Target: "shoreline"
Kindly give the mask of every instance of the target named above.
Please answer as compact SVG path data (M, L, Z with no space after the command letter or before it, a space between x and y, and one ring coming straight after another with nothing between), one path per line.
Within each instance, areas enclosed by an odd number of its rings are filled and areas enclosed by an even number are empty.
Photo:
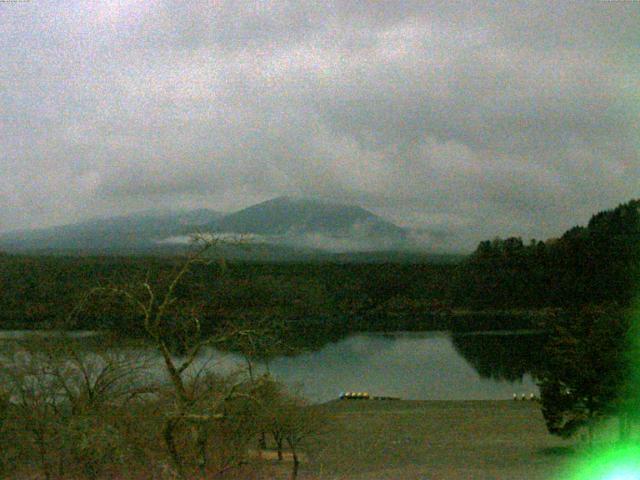
M314 407L323 409L332 419L337 427L322 440L320 456L310 453L310 462L304 469L308 479L339 478L353 480L375 479L380 480L404 479L413 480L428 478L432 480L482 479L520 480L524 478L535 480L551 480L574 459L574 442L555 437L547 432L538 402L499 400L402 400L397 401L333 401Z

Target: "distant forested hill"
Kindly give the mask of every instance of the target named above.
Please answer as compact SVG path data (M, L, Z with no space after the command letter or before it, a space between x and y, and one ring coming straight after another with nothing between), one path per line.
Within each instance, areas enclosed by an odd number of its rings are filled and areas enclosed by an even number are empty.
M640 200L633 200L616 208L595 214L586 226L577 226L566 232L561 238L524 244L521 238L498 239L481 242L471 257L461 265L452 292L453 302L475 308L511 308L564 307L589 304L613 304L630 305L640 286Z

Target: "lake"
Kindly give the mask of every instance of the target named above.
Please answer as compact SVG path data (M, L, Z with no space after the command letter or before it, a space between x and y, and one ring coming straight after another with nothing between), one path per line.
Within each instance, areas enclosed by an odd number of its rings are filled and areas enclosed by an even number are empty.
M467 334L453 334L446 332L396 332L392 333L356 333L316 350L289 357L279 357L272 360L268 367L272 374L292 388L297 389L312 402L322 402L337 398L340 393L348 391L367 392L371 395L399 397L403 399L434 400L466 400L511 399L513 393L539 393L531 372L539 362L544 337L538 333L524 332L487 332ZM240 355L208 348L194 366L195 370L206 363L219 373L227 373L243 367L245 363ZM28 332L0 332L0 341L8 341L28 337ZM87 345L94 341L92 332L76 332L71 335ZM157 374L163 373L159 357ZM264 371L265 365L258 369Z
M495 334L453 336L445 332L403 332L399 333L360 333L351 335L337 342L325 345L322 349L293 357L280 357L271 362L270 370L277 378L290 385L300 384L305 396L314 401L325 401L337 398L340 392L351 391L367 392L377 396L392 396L404 399L439 400L511 399L513 393L538 393L538 389L528 370L527 362L520 358L508 358L498 355L501 361L508 365L496 364L496 344L510 345L515 343L535 347L541 344L538 335ZM487 363L494 365L495 369L487 368ZM471 353L468 360L464 353Z

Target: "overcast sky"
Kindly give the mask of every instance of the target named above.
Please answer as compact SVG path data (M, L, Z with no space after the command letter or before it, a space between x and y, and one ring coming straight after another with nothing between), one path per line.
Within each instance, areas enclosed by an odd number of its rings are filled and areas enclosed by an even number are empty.
M328 198L361 205L399 224L422 230L426 236L459 248L472 248L478 240L495 236L550 237L587 220L594 212L640 196L640 2L630 1L539 2L311 1L274 2L157 0L33 1L0 3L0 231L73 222L90 217L169 207L207 207L228 212L283 194Z

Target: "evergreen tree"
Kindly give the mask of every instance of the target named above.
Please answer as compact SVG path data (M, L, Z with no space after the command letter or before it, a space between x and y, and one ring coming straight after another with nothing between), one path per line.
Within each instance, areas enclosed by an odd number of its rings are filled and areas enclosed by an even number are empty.
M538 374L541 397L542 412L548 429L551 433L564 437L570 437L581 428L586 427L591 441L594 427L602 419L621 412L621 406L625 401L627 369L626 354L628 322L626 316L622 311L589 307L555 318L553 331L545 351L547 359Z

